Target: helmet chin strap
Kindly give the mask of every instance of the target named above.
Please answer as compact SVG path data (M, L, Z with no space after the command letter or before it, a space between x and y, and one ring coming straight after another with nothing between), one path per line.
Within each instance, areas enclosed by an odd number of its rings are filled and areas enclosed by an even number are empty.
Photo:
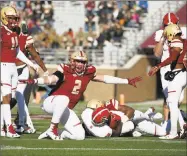
M87 64L86 66L86 63L83 70L84 71L80 73L76 72L76 69L75 72L78 76L82 76L85 72Z

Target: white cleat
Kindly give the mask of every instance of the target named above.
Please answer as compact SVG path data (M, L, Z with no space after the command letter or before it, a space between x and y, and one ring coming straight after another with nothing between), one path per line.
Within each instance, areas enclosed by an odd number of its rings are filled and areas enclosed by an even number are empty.
M163 139L167 140L178 139L180 137L177 135L173 135L169 134L169 135L159 137L159 139Z
M41 139L47 138L48 137L47 132L49 130L46 131L39 135L41 136L38 137L39 141Z
M28 126L24 127L24 133L27 134L32 134L36 133L36 129L35 128L27 127Z
M16 133L12 125L12 124L8 126L7 127L7 132L6 136L10 138L20 138L20 135Z
M135 130L132 134L133 137L139 137L143 135L139 132L137 130L136 132Z
M0 136L6 136L6 133L3 127L0 132Z
M51 138L53 140L57 140L58 141L63 140L63 138L59 136L52 131L48 131L47 134L47 136Z

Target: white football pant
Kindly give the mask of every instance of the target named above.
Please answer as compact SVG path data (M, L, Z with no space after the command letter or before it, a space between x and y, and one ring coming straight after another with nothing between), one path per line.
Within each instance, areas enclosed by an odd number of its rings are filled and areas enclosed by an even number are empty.
M156 136L162 136L166 135L166 129L163 127L162 127L159 125L153 122L145 120L144 120L140 122L139 122L136 128L137 128L138 131L142 132Z
M1 62L1 95L4 96L11 94L9 95L15 96L15 91L17 86L18 76L16 67L15 63L7 63ZM1 122L1 126L3 126L4 122L8 127L11 123L11 116L10 103L6 103L8 104L1 104Z
M61 137L75 140L84 140L85 138L85 132L80 121L78 117L72 109L71 111L68 107L69 101L69 97L62 95L57 95L55 96L50 96L45 99L43 105L43 110L50 114L52 114L52 118L51 122L54 123L61 123L64 127L65 130L62 132Z
M177 122L179 118L180 114L179 116L179 111L180 111L178 107L179 103L180 96L182 91L185 87L187 83L186 80L186 76L187 72L186 71L182 72L181 70L181 72L177 74L173 80L174 81L169 81L168 90L168 94L167 103L169 107L170 111L171 128L170 134L173 135L177 135Z

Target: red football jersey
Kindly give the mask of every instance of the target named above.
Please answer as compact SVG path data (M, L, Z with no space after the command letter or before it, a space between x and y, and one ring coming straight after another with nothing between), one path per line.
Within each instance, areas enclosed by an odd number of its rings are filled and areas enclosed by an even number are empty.
M5 26L1 26L1 62L4 62L15 63L15 61L17 53L18 43L19 45L18 39L18 35L14 32L13 32L10 30Z
M51 95L65 95L69 97L70 101L68 107L71 109L73 109L79 101L81 97L86 89L88 84L94 77L96 72L96 68L93 66L88 66L84 75L80 76L79 76L71 69L70 65L66 65L62 64L60 66L61 69L59 70L64 73L64 80L60 85L54 92L53 90Z
M29 45L34 43L32 36L30 36L27 34L20 33L19 37L18 41L19 39L19 46L21 51L26 55L26 47ZM16 63L19 62L23 62L18 59L16 59Z
M183 60L187 52L187 40L183 39L184 40L175 39L173 40L172 40L169 46L171 47L169 48L176 47L180 47L182 50L179 57L178 56L177 63L182 64L183 62ZM170 53L172 52L170 51L169 51Z

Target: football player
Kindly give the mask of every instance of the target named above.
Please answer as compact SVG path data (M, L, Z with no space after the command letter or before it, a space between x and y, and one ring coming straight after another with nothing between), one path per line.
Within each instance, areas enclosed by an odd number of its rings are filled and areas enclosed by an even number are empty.
M134 129L134 125L132 121L127 121L123 123L121 117L125 116L124 114L120 116L117 114L110 112L111 111L107 108L105 106L101 101L94 99L93 99L88 102L86 109L82 112L81 116L83 123L83 125L87 133L92 136L99 137L117 137L121 136L121 135L133 130ZM128 117L123 117L126 118Z
M164 28L164 38L168 41L169 49L169 57L162 62L156 66L152 67L149 73L150 76L154 75L159 69L168 65L172 66L171 67L171 71L170 71L165 74L165 78L168 82L168 87L167 106L168 104L170 110L171 130L169 134L163 137L160 138L162 139L173 139L178 138L177 129L177 122L180 116L182 116L180 111L178 107L180 99L181 93L185 87L187 82L186 81L186 68L185 66L186 62L185 58L187 51L187 40L183 39L182 40L181 34L182 36L182 32L179 26L175 24L171 24ZM185 130L183 126L185 124L184 121L182 126L180 122L180 126L183 131Z
M104 103L98 100L94 99L88 102L87 107L83 112L81 115L85 129L90 135L99 137L114 136L126 136L126 134L130 131L132 136L137 137L142 136L141 132L147 133L156 136L161 136L166 135L166 129L158 125L151 120L150 117L154 115L157 115L157 120L158 118L158 114L153 113L153 109L149 108L145 113L135 110L132 108L128 106L123 105L119 105L119 101L112 99ZM111 115L110 122L103 122L105 123L100 122L103 116L102 112L98 114L100 114L97 118L93 119L93 114L97 114L98 111L100 112L100 109L96 109L99 107L100 108L101 107L105 108L110 111ZM133 110L134 114L130 116L132 117L125 115L127 114L131 114L132 110ZM116 120L116 118L120 118L120 120ZM97 121L95 119L99 118ZM162 117L161 115L159 118ZM94 123L92 122L95 121Z
M19 122L17 127L16 132L23 133L21 132L28 133L33 133L36 131L33 125L32 121L30 117L28 108L26 104L25 105L24 93L26 86L26 84L24 83L19 83L18 81L18 85L16 90L16 100L12 98L11 107L13 107L16 103L16 102L17 99L18 105L19 118L18 122ZM48 74L47 68L45 66L43 62L38 54L38 52L34 46L34 41L31 35L28 34L28 29L26 24L23 20L21 24L18 28L17 26L16 32L19 36L18 41L19 39L19 44L21 51L23 51L26 56L27 56L31 55L34 61L41 67L44 72L44 75L47 76ZM18 59L16 59L16 63L18 74L18 80L21 79L29 79L29 67L25 63ZM25 119L26 121L26 126L25 123Z
M128 79L124 79L107 75L96 75L96 69L93 65L88 65L88 61L86 53L82 51L78 51L73 53L70 58L70 64L60 64L58 67L56 72L49 76L45 77L40 77L40 78L21 82L25 82L29 83L48 84L56 84L54 88L49 95L45 100L43 104L43 109L48 113L52 114L51 124L48 130L39 136L39 140L40 139L47 136L54 140L58 140L64 138L79 140L83 140L85 137L85 132L80 121L78 117L73 110L73 109L79 101L81 97L86 89L90 81L103 82L107 84L129 84L136 87L136 82L141 81L141 77L137 77ZM61 122L65 129L62 133L60 138L58 135L57 130L59 122Z
M155 56L160 58L161 56L161 62L162 62L169 57L169 48L168 41L164 38L163 33L163 29L156 31L155 35L155 39L154 37L156 44L154 50L154 52ZM168 96L168 83L170 82L164 79L166 72L171 71L170 65L169 65L162 67L160 70L161 79L162 87L164 95L164 100L163 109L164 119L163 123L162 123L164 127L166 127L168 122L169 110L168 106L167 105L166 100ZM179 24L179 18L173 13L167 13L163 18L163 27L165 27L171 24ZM179 119L181 128L183 127L184 121L181 115L181 114L178 115L180 116ZM186 39L186 29L183 29L182 34L182 38ZM181 103L184 97L184 91L183 90L180 97L180 101Z
M36 70L37 70L37 66L32 63L23 53L20 49L19 46L18 36L14 31L17 25L17 21L18 15L16 9L12 7L8 6L7 7L3 7L1 10L1 23L2 21L1 30L1 60L1 93L2 97L1 112L1 136L14 137L20 137L15 131L11 123L11 118L10 103L11 97L15 97L15 92L17 87L18 75L15 63L16 57L18 58ZM7 133L5 135L4 126L4 122L5 124Z

